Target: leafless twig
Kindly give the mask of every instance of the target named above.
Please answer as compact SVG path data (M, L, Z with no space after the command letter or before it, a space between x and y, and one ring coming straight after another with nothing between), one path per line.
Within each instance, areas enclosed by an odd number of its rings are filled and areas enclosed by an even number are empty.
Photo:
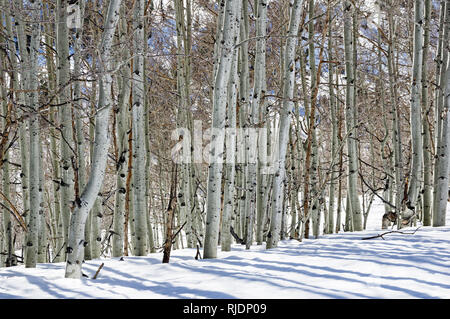
M382 236L393 233L397 233L411 235L415 234L421 226L418 227L418 228L411 232L401 231L396 230L390 231L380 234L379 234L375 236L366 237L362 238L362 240L366 240L378 238L382 238L384 240L386 239Z

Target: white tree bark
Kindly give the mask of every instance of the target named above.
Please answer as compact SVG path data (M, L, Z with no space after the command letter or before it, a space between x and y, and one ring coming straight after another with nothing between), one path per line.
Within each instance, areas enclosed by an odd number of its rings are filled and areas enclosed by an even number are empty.
M204 250L204 258L216 258L220 223L221 199L221 195L223 167L224 147L227 92L228 81L235 49L234 45L238 36L241 5L241 0L226 0L221 44L217 72L215 79L213 98L213 102L212 137L211 137L207 187L207 194L206 213L207 211Z
M116 188L113 225L114 234L112 240L112 257L119 257L123 255L123 247L125 212L126 186L126 180L128 165L128 132L129 108L129 100L131 89L128 79L131 72L130 63L126 63L122 68L121 73L121 77L119 77L120 89L119 100L116 112L116 136L118 148L118 157L116 165L117 172L116 181ZM125 36L127 31L126 22L122 16L119 27L120 37ZM129 59L129 50L125 48L124 57L125 61ZM122 6L121 11L125 8Z
M295 56L297 41L297 36L302 12L303 0L295 0L289 4L291 8L287 41L286 46L284 66L283 105L280 116L279 132L278 139L278 151L275 166L276 171L273 182L272 206L270 232L267 239L267 249L273 248L277 247L280 236L281 226L281 221L283 210L284 184L286 175L285 168L285 163L287 148L289 137L289 129L292 109L294 104L293 99L294 93L293 91L295 83Z
M355 101L354 97L355 83L355 74L354 55L352 49L353 36L351 31L352 27L351 16L352 6L350 2L346 0L343 2L344 12L344 36L345 58L346 82L346 107L345 105L346 125L348 134L347 145L349 159L348 168L348 192L350 206L349 207L350 211L353 216L353 228L356 232L362 230L362 214L358 194L357 182L358 172L358 168L357 135L355 129L357 119L355 119Z
M40 222L40 217L41 191L39 183L40 179L40 150L39 146L40 142L40 136L38 94L38 80L37 76L38 58L40 43L40 11L42 4L37 1L31 3L32 17L34 22L31 26L31 38L29 46L29 50L28 63L25 63L29 72L28 79L28 88L27 99L31 103L32 113L29 120L30 134L30 160L29 164L30 180L30 213L26 243L25 267L32 268L36 267L38 250L38 238Z
M441 73L439 85L442 92L442 97L437 96L442 99L442 109L437 118L439 130L437 130L437 143L435 165L435 171L433 197L433 219L432 217L433 226L445 226L446 211L448 198L449 166L450 149L448 144L450 140L449 116L450 100L450 55L447 50L450 50L449 38L450 28L450 1L446 1L445 6L445 16L443 40L442 44L443 56L446 55L445 67L441 68Z
M147 212L145 199L146 187L145 173L146 165L146 153L144 113L145 108L144 87L145 76L144 71L144 46L146 42L144 31L144 13L145 5L144 0L137 0L135 3L133 24L134 34L134 45L135 55L133 65L132 107L133 131L133 192L134 208L133 213L135 225L136 243L134 250L134 255L139 256L145 256L147 253L147 225L146 216Z
M336 106L336 98L334 84L334 69L335 67L333 63L330 63L328 67L329 67L329 101L332 125L332 142L331 158L333 159L337 158L338 154L338 114ZM329 204L327 225L326 232L329 233L334 233L334 215L336 203L335 202L335 194L337 182L338 174L338 165L335 161L331 167L331 175L329 195ZM329 26L328 43L328 60L332 61L334 58L333 51L332 28L333 27ZM330 2L328 5L330 6Z
M433 227L441 226L445 226L448 197L448 191L450 167L449 165L450 151L449 143L450 141L450 122L448 118L449 116L450 100L450 55L448 56L446 70L446 82L444 106L442 117L443 117L442 124L442 135L439 141L438 146L439 153L437 154L435 174L437 174L437 184L435 184L434 194L433 215Z
M421 183L423 164L423 147L422 130L421 107L422 64L423 52L422 48L423 42L423 26L424 22L423 17L423 1L415 0L414 5L414 37L413 60L412 82L411 89L411 110L410 114L411 128L412 154L412 160L409 183L407 204L408 209L414 211L417 205L418 196ZM404 212L405 218L410 217L411 212Z
M72 111L70 87L69 34L67 24L67 12L68 0L57 0L57 7L56 11L57 17L56 39L57 55L57 78L59 97L59 104L62 104L59 108L60 130L61 168L61 209L64 238L64 242L67 243L68 237L68 233L69 221L72 208L70 203L74 200L74 173L72 165L72 159L75 155L73 152L74 149L72 125Z
M226 169L224 183L224 197L222 221L221 236L221 251L230 251L232 242L230 230L233 212L235 207L235 199L236 155L236 114L237 92L237 81L238 83L237 73L238 53L235 51L231 69L230 78L228 84L228 107L227 111L228 127L231 133L226 135L226 139L225 143L226 147Z
M101 188L105 172L109 145L109 136L108 132L109 122L109 114L112 106L111 93L111 87L112 77L110 72L111 66L111 48L115 31L119 18L119 11L121 0L111 0L109 4L100 46L101 69L99 85L100 89L96 118L94 155L90 175L87 184L80 197L80 201L71 217L69 232L69 239L67 251L66 278L81 278L81 270L84 245L85 244L84 233L85 224L90 210L94 204L97 195Z
M428 78L428 61L430 37L430 26L432 6L431 0L424 0L424 32L423 47L422 70L422 94L421 98L422 114L423 153L424 170L423 171L423 208L422 221L424 226L431 226L432 200L432 177L433 173L432 170L433 166L432 155L432 139L429 122L429 114L431 110L431 105L429 105L428 92L429 85Z

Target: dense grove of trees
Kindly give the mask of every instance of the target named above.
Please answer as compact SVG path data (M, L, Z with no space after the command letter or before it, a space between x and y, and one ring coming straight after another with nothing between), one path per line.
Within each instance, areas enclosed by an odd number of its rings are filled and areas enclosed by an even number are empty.
M426 226L445 226L449 171L450 33L450 1L414 0L218 0L176 0L160 1L138 0L0 0L0 267L23 263L29 268L45 262L66 262L66 277L80 278L82 261L103 256L141 256L164 250L164 262L169 262L171 249L202 247L202 258L216 258L218 249L229 251L234 242L247 245L266 243L268 249L276 247L280 239L300 239L329 233L364 230L374 198L385 203L384 228L392 222L399 228L419 222Z

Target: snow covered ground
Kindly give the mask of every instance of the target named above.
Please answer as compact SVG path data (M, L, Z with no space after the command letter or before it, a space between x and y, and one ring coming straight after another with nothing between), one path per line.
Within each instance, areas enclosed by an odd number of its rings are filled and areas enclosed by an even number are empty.
M91 278L101 263L106 263L95 281L85 278L81 280L64 279L64 264L41 264L35 269L26 269L22 266L0 269L0 298L234 298L450 298L450 226L438 228L422 227L413 235L389 234L384 239L362 240L360 238L381 233L382 203L376 202L369 217L368 231L323 236L319 239L308 239L301 243L293 240L280 242L279 248L267 251L261 246L253 246L249 251L240 245L235 245L232 252L220 252L216 260L194 260L196 250L188 249L172 251L171 264L161 264L162 253L154 254L144 257L125 257L123 262L116 259L95 260L84 263L83 271ZM450 212L446 224L450 225Z

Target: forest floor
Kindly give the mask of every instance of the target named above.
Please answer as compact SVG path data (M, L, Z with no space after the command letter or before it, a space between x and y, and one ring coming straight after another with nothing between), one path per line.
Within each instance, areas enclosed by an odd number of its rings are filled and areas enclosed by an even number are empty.
M125 257L123 262L117 258L87 261L83 267L83 272L90 277L79 280L64 279L64 263L50 264L40 264L34 269L26 269L22 266L0 269L0 298L236 298L450 298L450 226L436 228L422 227L413 235L393 233L380 238L365 240L361 238L380 234L383 205L376 201L368 219L368 230L362 232L344 233L322 236L318 239L308 239L301 242L290 240L281 241L277 249L265 250L263 246L252 246L250 250L241 245L234 245L231 252L219 252L216 260L195 260L196 249L184 249L172 251L170 264L161 264L162 253L151 254L147 257ZM91 279L102 262L104 266L95 280ZM450 225L450 211L447 215L447 225ZM407 228L408 232L417 228Z

